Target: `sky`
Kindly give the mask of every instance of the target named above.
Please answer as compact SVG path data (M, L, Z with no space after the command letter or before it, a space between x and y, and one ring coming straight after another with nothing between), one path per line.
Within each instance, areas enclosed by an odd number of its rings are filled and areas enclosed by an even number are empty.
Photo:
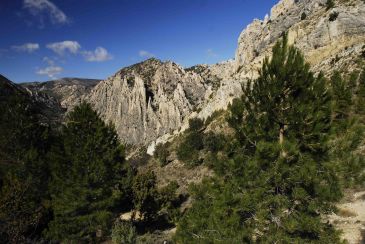
M45 81L65 77L74 77L104 79L126 66L154 57L163 60L171 60L185 67L189 67L198 64L211 64L234 58L238 38L243 29L255 18L263 19L277 0L0 0L0 73L15 82Z

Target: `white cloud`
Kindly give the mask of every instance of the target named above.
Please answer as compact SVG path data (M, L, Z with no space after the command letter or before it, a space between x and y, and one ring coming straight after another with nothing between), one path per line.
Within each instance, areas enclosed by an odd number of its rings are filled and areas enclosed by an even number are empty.
M43 62L47 63L49 65L47 67L40 69L36 72L37 74L41 75L45 75L52 79L58 78L56 76L62 73L63 72L63 68L55 64L55 61L50 58L46 57L44 57L43 60Z
M47 45L47 49L48 48L60 55L64 55L66 51L67 51L73 54L77 54L81 46L77 41L62 41L64 42L51 43Z
M58 8L55 4L48 0L24 0L23 4L23 8L28 10L33 16L38 17L40 21L42 27L44 24L44 15L47 15L50 19L53 24L65 24L69 22L69 19L63 11Z
M155 55L149 52L144 50L140 50L139 52L139 56L145 58L151 58L155 57Z
M206 53L208 57L212 58L217 57L218 57L218 53L217 55L212 49L207 49Z
M52 59L48 57L44 57L43 60L43 62L47 63L49 66L54 66L55 65L55 61Z
M84 51L83 54L86 61L91 62L102 62L107 61L113 59L112 55L108 53L108 52L105 48L101 47L97 47L94 51Z
M25 43L25 44L17 46L15 45L11 47L14 50L20 52L26 52L31 53L38 50L40 47L38 43Z
M58 77L55 76L63 72L63 68L58 66L49 66L43 69L39 69L37 72L37 74L42 75L46 75L50 78L54 79Z

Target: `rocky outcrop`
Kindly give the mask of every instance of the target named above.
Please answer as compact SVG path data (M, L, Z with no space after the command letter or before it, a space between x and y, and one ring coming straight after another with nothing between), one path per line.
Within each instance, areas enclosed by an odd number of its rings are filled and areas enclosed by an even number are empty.
M56 103L60 105L64 110L69 111L76 105L79 104L85 95L88 94L95 85L101 81L99 80L91 79L69 78L65 78L46 82L33 82L20 84L25 88L26 88L31 95L37 99L43 101L47 103Z
M144 62L125 68L121 70L111 77L97 85L85 99L90 102L103 118L107 121L113 122L120 137L126 144L142 145L146 145L160 136L170 133L179 128L188 115L199 107L203 103L207 91L212 90L211 86L206 84L202 76L192 70L185 70L180 66L171 62L162 62L156 59L150 59Z
M365 6L364 2L360 0L336 1L336 7L329 10L326 9L326 0L282 0L277 5L272 8L271 17L267 16L264 20L256 20L243 31L239 38L236 54L235 64L236 76L241 79L255 77L264 57L270 55L271 47L284 32L288 32L289 41L302 50L305 55L307 60L314 66L314 70L331 70L333 66L322 66L345 49L351 49L356 52L359 49L353 47L363 45L365 38Z
M306 59L312 66L313 71L323 71L328 75L334 70L345 70L350 71L357 65L359 58L365 55L365 4L362 0L336 1L335 8L326 10L326 0L282 0L273 7L270 14L266 16L264 20L255 20L245 28L238 40L238 46L234 60L210 66L204 66L215 79L216 90L209 93L206 99L200 107L199 111L189 116L207 119L215 110L225 109L232 100L242 94L241 85L249 79L257 78L258 71L262 64L263 59L271 55L272 45L287 31L289 42L302 50ZM153 152L155 144L162 143L171 140L173 136L164 135L148 148L149 154ZM204 76L207 84L213 79L198 71L201 66L195 66L195 71ZM187 128L186 122L181 128Z
M351 70L356 66L361 55L365 55L365 3L361 0L337 0L334 8L327 10L325 5L327 0L281 0L263 20L255 20L240 34L235 59L213 65L197 65L186 69L172 62L163 62L153 59L125 68L109 78L100 82L69 79L45 83L28 84L24 85L27 89L41 99L44 93L54 98L65 108L70 109L83 100L89 101L105 120L114 124L121 140L128 144L149 146L149 153L153 152L155 144L169 140L188 126L188 119L192 117L207 118L215 111L221 109L226 109L232 99L242 94L241 85L246 81L256 77L265 57L270 56L272 45L287 31L290 43L295 45L302 50L308 62L310 62L314 71L323 71L328 74L333 70Z

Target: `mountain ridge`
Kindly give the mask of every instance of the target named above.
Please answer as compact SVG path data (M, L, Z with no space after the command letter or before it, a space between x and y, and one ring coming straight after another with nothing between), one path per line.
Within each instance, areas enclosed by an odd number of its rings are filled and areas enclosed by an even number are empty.
M256 19L244 29L239 36L235 59L212 65L197 65L187 68L170 61L164 62L154 58L120 69L115 74L91 87L80 86L74 87L67 85L58 88L63 96L61 100L62 107L69 110L82 101L88 101L98 111L104 120L115 124L121 140L128 144L150 147L148 152L152 153L156 144L166 142L188 127L188 118L197 117L205 120L217 110L225 109L232 100L242 94L241 85L250 79L257 77L259 68L262 64L264 58L271 55L271 48L283 32L287 32L289 41L303 51L307 61L311 64L315 72L323 71L329 75L332 70L351 69L356 67L361 53L365 53L365 4L362 0L336 1L335 7L331 9L326 9L326 0L281 0L271 9L271 13L262 20Z

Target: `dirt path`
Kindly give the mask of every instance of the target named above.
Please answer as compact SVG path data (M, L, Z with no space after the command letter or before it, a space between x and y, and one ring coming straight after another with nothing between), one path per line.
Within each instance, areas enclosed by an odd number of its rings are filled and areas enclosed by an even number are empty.
M348 241L349 244L365 244L365 190L360 192L354 192L346 194L345 200L341 203L337 205L339 210L337 214L333 214L329 216L329 220L337 229L342 230L342 238Z

